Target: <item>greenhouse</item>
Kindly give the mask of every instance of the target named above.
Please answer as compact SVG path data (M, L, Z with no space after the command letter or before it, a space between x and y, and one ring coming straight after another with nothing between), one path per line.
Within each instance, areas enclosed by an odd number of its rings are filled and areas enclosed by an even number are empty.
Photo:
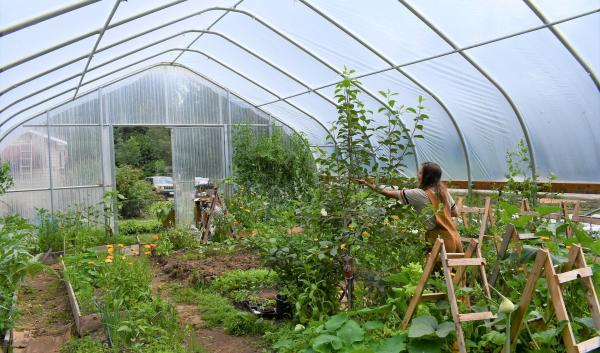
M1 1L0 6L0 334L5 352L170 352L556 352L579 353L600 350L600 118L600 0L379 1L339 0L133 0Z

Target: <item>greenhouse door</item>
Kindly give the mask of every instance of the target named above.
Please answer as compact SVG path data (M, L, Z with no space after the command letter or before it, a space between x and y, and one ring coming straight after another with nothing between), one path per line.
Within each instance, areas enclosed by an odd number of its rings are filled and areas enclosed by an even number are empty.
M176 220L177 224L186 226L193 223L193 206L194 178L198 177L209 178L214 181L221 180L225 176L228 163L225 133L224 127L174 127L172 131L172 149L173 175L175 186L175 200Z

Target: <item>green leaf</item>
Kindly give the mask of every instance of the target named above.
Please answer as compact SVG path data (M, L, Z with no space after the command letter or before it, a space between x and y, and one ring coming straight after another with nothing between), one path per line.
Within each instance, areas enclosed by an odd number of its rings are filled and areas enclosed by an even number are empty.
M347 321L348 321L348 315L344 313L341 313L331 317L325 324L325 328L330 331L335 331L339 328Z
M441 338L445 338L449 333L454 331L455 330L455 326L453 322L443 322L437 327L436 334L437 336Z
M481 338L485 341L487 341L491 342L496 345L500 345L504 344L506 338L505 334L497 331L491 331L487 333Z
M434 334L436 330L437 326L437 321L434 317L430 316L421 316L414 319L411 324L408 335L411 338L417 338Z
M410 340L408 347L408 353L441 353L441 344L439 341L421 340Z
M346 345L350 345L354 342L359 342L363 340L364 336L364 331L355 320L349 320L338 330L337 335L342 341Z
M379 330L384 328L384 324L382 322L378 321L368 321L364 324L364 328L367 330Z
M321 335L315 338L313 342L312 347L316 352L325 353L329 353L338 350L342 347L342 343L338 337L336 336L325 334L326 335Z
M378 348L376 353L398 353L406 350L406 335L397 335L399 336L394 336L386 339Z
M375 352L372 348L365 346L358 346L360 347L355 347L348 351L344 351L344 352L353 353L375 353Z

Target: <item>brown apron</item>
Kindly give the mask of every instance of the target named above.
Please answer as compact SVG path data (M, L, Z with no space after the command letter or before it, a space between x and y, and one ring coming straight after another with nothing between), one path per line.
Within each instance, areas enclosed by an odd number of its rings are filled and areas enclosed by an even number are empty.
M426 239L432 243L438 238L444 239L444 244L447 252L454 253L463 252L459 234L453 221L451 214L450 207L446 204L442 211L435 212L436 224L435 228L426 232ZM439 201L434 191L429 188L426 193L432 205L434 210L438 210Z

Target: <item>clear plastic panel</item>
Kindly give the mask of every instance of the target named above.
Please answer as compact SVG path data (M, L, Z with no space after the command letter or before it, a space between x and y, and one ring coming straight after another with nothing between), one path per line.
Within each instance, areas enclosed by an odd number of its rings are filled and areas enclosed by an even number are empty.
M239 98L233 95L230 95L230 111L231 111L229 124L235 125L236 124L269 124L270 117L265 113L252 106L246 102Z
M398 93L397 102L403 104L407 107L416 107L418 103L418 96L423 96L425 109L424 113L428 115L429 119L425 121L423 134L426 138L415 140L419 162L433 161L441 165L444 172L443 179L467 179L467 171L464 153L457 133L449 117L439 104L431 97L407 79L395 71L391 71L361 79L365 87L372 92L389 89ZM413 130L414 124L410 114L404 114L403 121L408 128ZM368 107L375 113L382 105L368 98ZM382 123L386 120L382 113L374 115L377 122Z
M221 37L213 35L205 35L193 45L191 48L199 50L222 62L226 65L258 82L277 94L281 96L293 94L307 89L289 77L275 69L259 59Z
M446 36L459 46L465 46L511 34L540 25L540 21L524 2L520 1L491 0L483 1L462 0L458 1L420 1L411 0L407 2Z
M134 76L106 87L103 91L105 102L105 113L108 119L114 124L162 124L166 123L166 107L165 100L166 90L164 74L160 69L147 71Z
M272 2L268 2L257 0L246 0L239 7L247 10L277 29L285 33L300 44L335 67L338 71L342 71L345 66L356 69L360 73L389 66L356 41L335 26L300 2L289 0L284 0ZM242 15L236 15L231 17L237 18Z
M167 122L175 124L220 124L224 123L224 114L226 113L227 99L225 91L211 83L182 68L166 68L167 92L168 92L167 101L168 109L167 118Z
M314 87L320 85L325 81L329 82L336 79L338 76L335 72L329 69L306 53L295 47L287 41L268 29L247 16L240 14L230 13L214 26L213 30L221 33L227 36L284 69L292 75L310 86Z
M334 1L322 0L312 0L311 4L337 21L395 64L401 64L447 51L451 49L449 45L400 3L396 0L378 0L376 6L365 6L365 2L361 0Z
M184 47L185 49L185 44L188 40L184 36L180 36L161 43L151 47L135 52L134 51L141 47L124 47L122 46L107 50L95 56L90 65L91 70L86 74L84 82L86 82L105 73L112 71L129 64L142 60L169 50ZM114 61L116 58L127 54L127 56ZM174 55L179 52L171 51L170 54ZM155 61L153 58L149 60Z
M409 66L404 68L409 74L419 81L427 84L428 88L440 98L451 112L463 134L469 149L472 175L474 180L502 180L506 172L505 157L507 151L513 150L518 141L524 136L516 115L508 102L495 87L466 60L457 54Z
M468 51L506 90L515 102L525 121L530 134L534 149L538 174L547 178L553 172L559 180L582 181L600 181L600 129L598 129L598 116L600 116L600 97L592 81L581 67L549 30L542 30Z
M58 107L50 112L49 119L49 124L100 124L100 106L97 92L94 92L87 95L80 97L74 101Z
M261 107L266 111L279 118L283 122L293 128L296 132L304 134L311 145L320 145L327 144L326 139L328 133L325 127L321 126L315 119L303 113L288 103L283 101L273 103Z
M94 187L90 188L62 189L57 190L53 190L53 199L52 197L54 211L74 211L78 210L83 213L88 212L92 221L98 221L98 214L103 211L102 201L104 190L102 187Z
M0 196L0 215L4 216L7 215L18 214L31 221L35 222L37 218L37 209L43 209L50 210L51 207L50 202L50 191L39 191L17 192L12 193L10 192Z
M188 225L193 223L194 191L194 177L200 177L209 178L213 180L218 180L223 178L225 174L225 161L223 132L223 127L195 127L191 128L179 127L172 130L173 152L173 175L175 183L176 220L179 225Z
M0 146L0 161L9 163L14 184L11 189L28 189L49 188L48 144L48 138L47 127L19 127L7 138L3 140Z
M49 69L79 57L87 55L91 51L97 36L89 38L47 54L7 70L0 73L0 78L1 88L4 89L22 80L43 72ZM4 52L9 51L11 48L4 48L1 44L0 39L0 56ZM69 76L78 73L71 70L80 66L74 65L69 71ZM79 73L84 69L81 65ZM82 60L84 66L86 60ZM22 43L17 44L22 46ZM48 81L48 84L53 83Z
M556 27L566 39L570 45L574 48L596 75L600 75L600 14L596 13L588 16L567 22L557 25ZM598 5L600 6L600 1Z
M552 21L555 21L580 14L600 8L600 1L596 0L577 0L567 1L545 0L532 0L545 16ZM596 26L596 32L598 29Z
M112 1L101 1L47 20L0 38L0 61L1 65L8 63L69 40L83 34L102 28L114 4ZM88 47L88 51L92 50L93 43Z
M79 91L80 93L84 93L128 78L128 76L134 75L139 72L143 72L148 69L151 69L163 63L167 63L171 61L175 58L176 54L175 52L164 54L156 57L148 59L136 64L135 61L111 64L110 67L103 68L94 75L95 77L83 83Z
M59 95L55 98L51 99L21 113L13 117L8 121L5 122L0 128L0 138L2 138L4 133L26 121L32 118L36 117L44 112L70 100L73 96L74 90L69 92L61 95ZM3 115L2 119L6 119Z
M231 90L238 95L248 100L254 104L259 104L277 99L276 97L242 77L219 64L197 53L185 53L177 62L186 66L204 76Z
M52 182L54 187L73 186L81 186L102 185L102 167L101 126L50 126L51 139L52 175Z

